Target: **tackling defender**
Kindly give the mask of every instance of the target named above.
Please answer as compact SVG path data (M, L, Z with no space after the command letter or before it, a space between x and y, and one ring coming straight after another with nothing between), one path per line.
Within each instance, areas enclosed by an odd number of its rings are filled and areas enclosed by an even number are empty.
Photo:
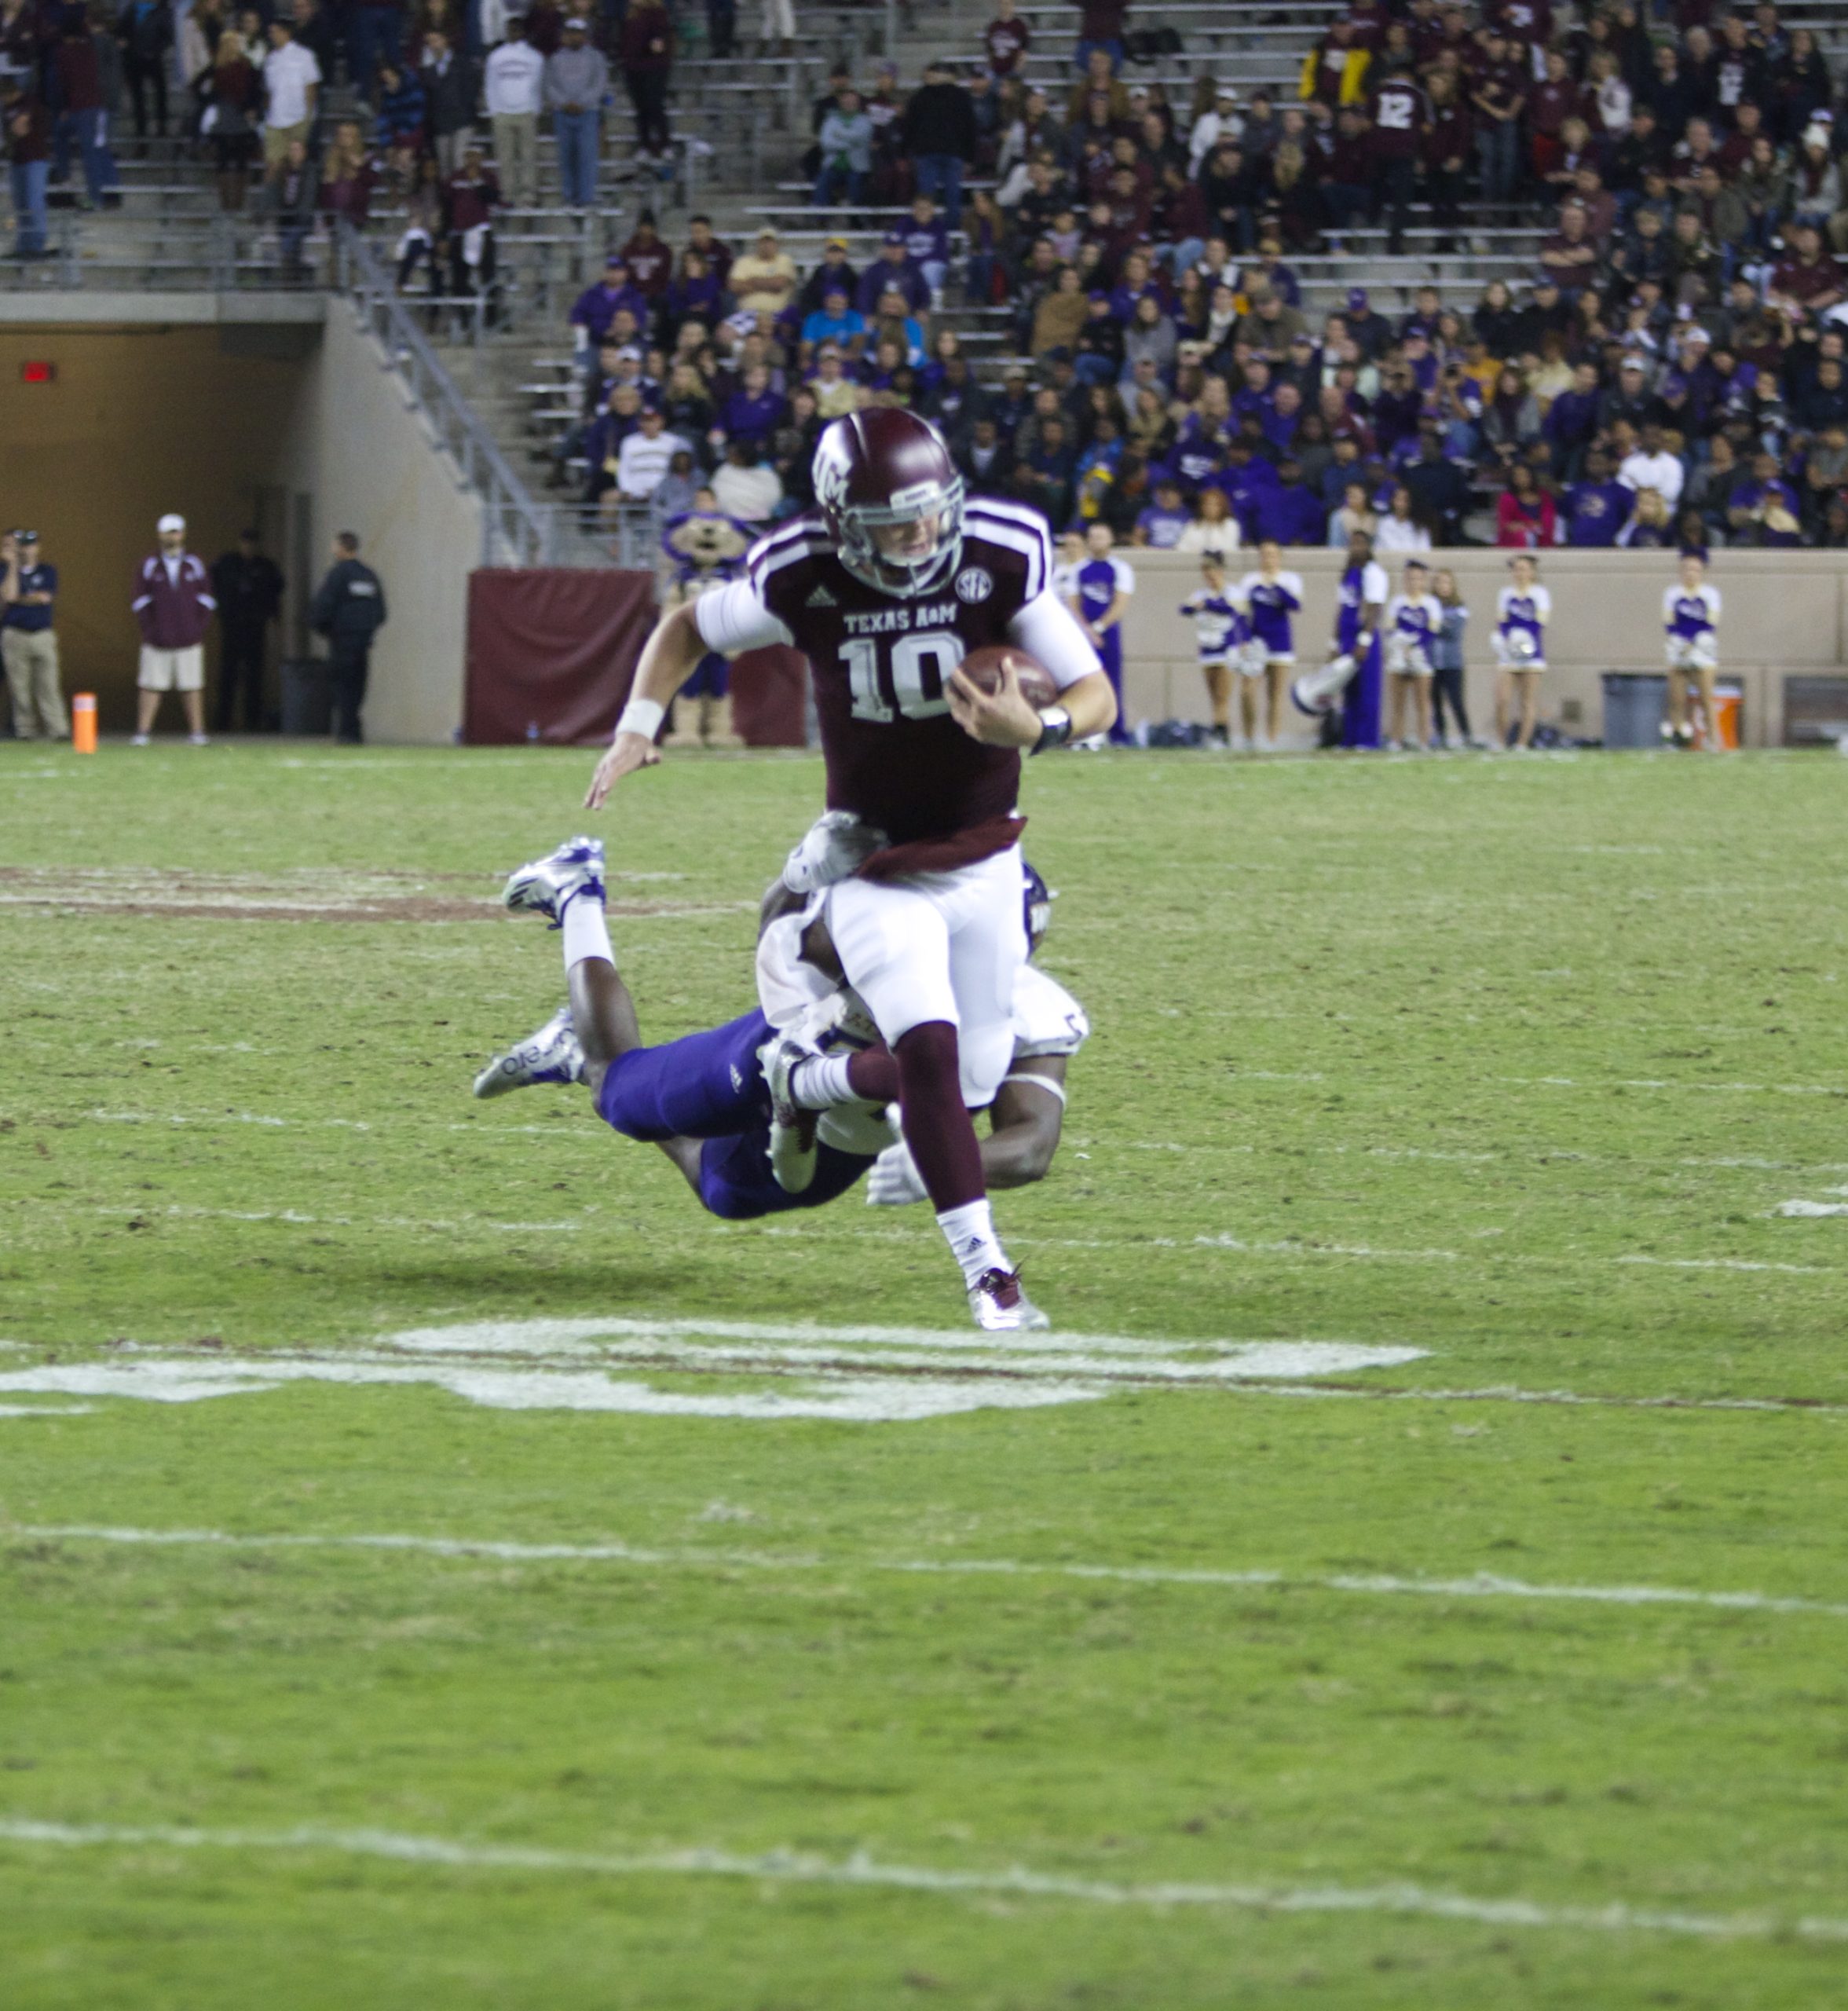
M984 499L968 503L946 445L930 424L901 408L873 408L836 419L821 436L813 469L818 507L770 532L749 554L743 577L662 617L642 650L631 698L585 799L597 809L620 779L661 760L653 742L668 702L708 649L731 654L773 644L799 646L809 660L825 761L829 808L851 812L884 842L823 894L821 912L843 969L895 1059L903 1134L962 1276L977 1324L996 1331L1045 1326L995 1234L970 1107L991 1102L1011 1057L1013 981L1026 953L1019 903L1019 756L1107 731L1117 716L1112 690L1077 621L1052 591L1052 555L1045 522L1028 508ZM1008 666L995 694L985 695L958 668L974 649L1012 643L1045 665L1060 700L1036 712ZM613 965L600 902L562 900L567 962Z
M814 860L807 840L764 900L756 962L759 1008L722 1026L654 1047L641 1045L633 1000L612 962L584 958L569 965L571 1002L535 1034L494 1058L476 1079L474 1094L485 1098L536 1084L583 1082L602 1116L623 1135L661 1145L710 1213L734 1220L825 1204L870 1170L869 1200L896 1205L928 1198L909 1147L893 1139L884 1109L898 1093L897 1066L889 1052L869 1047L876 1035L863 1006L843 984L816 896L792 892L786 882ZM990 1108L991 1134L979 1144L989 1185L1023 1185L1045 1177L1062 1130L1067 1062L1089 1035L1082 1008L1030 962L1016 973L1012 1017L1015 1044L1008 1072ZM507 905L553 918L571 900L602 901L600 844L581 838L518 870L507 883ZM1030 957L1049 924L1052 895L1029 865L1022 896Z

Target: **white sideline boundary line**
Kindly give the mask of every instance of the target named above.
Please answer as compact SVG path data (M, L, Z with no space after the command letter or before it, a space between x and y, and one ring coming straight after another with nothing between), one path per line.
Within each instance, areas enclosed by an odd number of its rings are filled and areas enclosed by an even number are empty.
M833 1559L804 1553L784 1555L698 1549L649 1549L615 1541L592 1544L534 1543L386 1533L245 1534L208 1529L157 1529L88 1526L0 1526L0 1540L92 1542L133 1547L198 1547L236 1549L353 1549L514 1562L580 1562L725 1570L865 1570L909 1575L1063 1577L1082 1581L1223 1589L1326 1591L1350 1595L1579 1602L1624 1606L1671 1606L1848 1618L1848 1603L1748 1592L1713 1592L1648 1585L1587 1586L1537 1584L1480 1573L1443 1580L1384 1573L1300 1574L1270 1569L1244 1570L1001 1559Z
M1244 1910L1286 1914L1370 1914L1413 1916L1504 1927L1603 1933L1654 1932L1713 1941L1791 1938L1833 1944L1848 1941L1848 1920L1806 1917L1788 1921L1765 1914L1714 1914L1610 1903L1600 1906L1553 1905L1518 1897L1482 1898L1396 1883L1368 1887L1190 1882L1120 1883L1037 1871L1018 1865L997 1871L895 1864L862 1854L834 1860L786 1850L745 1855L704 1846L620 1854L574 1851L369 1830L307 1826L276 1830L76 1824L0 1816L0 1843L66 1848L114 1848L327 1854L452 1870L508 1870L597 1878L692 1877L898 1891L942 1896L999 1896L1068 1902L1092 1907Z

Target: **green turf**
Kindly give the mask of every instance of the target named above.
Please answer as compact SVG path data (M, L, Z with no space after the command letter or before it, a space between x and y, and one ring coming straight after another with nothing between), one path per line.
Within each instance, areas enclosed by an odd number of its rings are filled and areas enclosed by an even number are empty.
M1742 1919L1742 1934L966 1892L560 1866L390 1863L347 1849L0 1841L0 2002L13 2011L451 2005L470 2011L880 2011L916 2002L976 2008L1827 2006L1848 2002L1848 1948L1791 1924L1848 1921L1848 1364L1839 1347L1848 1219L1777 1214L1848 1187L1840 764L1783 756L1238 763L1180 755L1034 763L1029 851L1062 895L1045 959L1092 1013L1058 1168L997 1214L1060 1328L1180 1341L1315 1339L1420 1348L1422 1360L1343 1378L1349 1394L1122 1386L1096 1401L876 1424L491 1409L434 1387L299 1386L175 1405L97 1397L82 1415L0 1416L0 1821L285 1835L307 1826L615 1858L687 1849L1092 1882L1431 1894ZM603 1131L576 1095L470 1101L473 1070L557 1002L558 939L483 904L506 868L578 826L584 756L235 749L71 756L0 746L1 1375L182 1353L201 1367L285 1348L332 1358L418 1326L606 1313L958 1326L961 1294L928 1214L837 1208L770 1229L710 1222L663 1157ZM744 1009L755 896L818 800L811 761L686 758L627 785L609 818L617 948L652 1038ZM642 1559L527 1559L321 1548L137 1547L27 1533L67 1526L630 1544ZM1540 1586L1759 1592L1843 1611L1367 1592L1329 1580L1479 1574ZM1279 1573L1254 1586L894 1569L993 1561ZM787 1391L788 1377L631 1372L670 1394Z

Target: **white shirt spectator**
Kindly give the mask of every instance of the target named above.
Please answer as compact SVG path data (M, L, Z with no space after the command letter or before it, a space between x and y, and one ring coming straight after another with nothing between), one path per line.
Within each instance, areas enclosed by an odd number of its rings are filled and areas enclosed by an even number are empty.
M639 428L625 437L618 453L617 485L624 498L645 502L652 496L668 473L675 452L689 451L686 441L664 429L651 436L646 428Z
M741 522L755 523L767 520L783 498L782 485L774 467L763 464L746 467L727 461L715 471L711 485L721 512Z
M1197 517L1184 528L1174 548L1180 552L1191 554L1210 553L1223 560L1239 550L1242 540L1240 527L1235 518L1229 516L1216 522Z
M1189 142L1189 178L1198 180L1202 164L1221 139L1239 140L1242 137L1245 123L1242 115L1228 106L1224 110L1216 108L1204 113L1194 124Z
M1664 450L1652 456L1638 447L1623 460L1618 471L1619 482L1634 492L1652 488L1660 493L1671 512L1678 500L1685 483L1685 471L1678 457Z
M288 129L303 124L310 118L309 89L319 86L323 80L318 61L313 51L291 40L271 49L263 60L262 72L268 102L264 123L273 129Z
M1433 542L1429 532L1411 518L1397 518L1389 514L1378 518L1374 533L1374 550L1381 555L1392 554L1422 555L1433 551Z
M488 57L483 74L486 108L490 116L536 115L540 110L545 58L529 42L523 39L501 43Z

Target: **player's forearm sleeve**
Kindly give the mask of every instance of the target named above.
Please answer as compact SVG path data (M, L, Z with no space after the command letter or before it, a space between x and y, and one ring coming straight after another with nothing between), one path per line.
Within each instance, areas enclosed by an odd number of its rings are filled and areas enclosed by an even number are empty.
M1009 624L1009 638L1042 664L1062 690L1101 669L1097 653L1070 608L1048 589L1023 606Z
M702 594L694 603L694 621L701 639L711 650L729 654L752 649L794 643L794 636L784 622L769 609L749 579L738 579Z

